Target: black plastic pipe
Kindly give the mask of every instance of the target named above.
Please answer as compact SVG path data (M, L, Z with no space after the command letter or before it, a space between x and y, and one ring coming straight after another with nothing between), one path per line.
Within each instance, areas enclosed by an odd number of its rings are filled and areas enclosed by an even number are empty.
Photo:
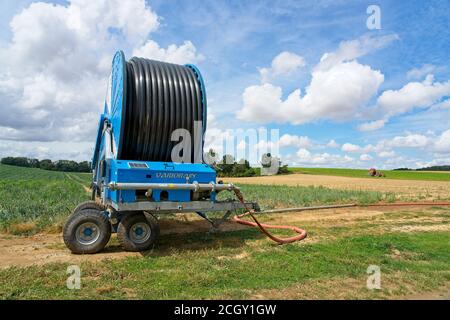
M177 142L170 141L173 130L182 128L187 130L191 137L191 162L194 162L195 156L194 149L198 152L203 152L203 139L194 139L194 121L204 122L203 115L202 93L200 82L193 70L189 67L135 57L128 62L126 68L126 89L125 118L122 125L124 125L121 153L118 159L133 160L171 162L172 149Z

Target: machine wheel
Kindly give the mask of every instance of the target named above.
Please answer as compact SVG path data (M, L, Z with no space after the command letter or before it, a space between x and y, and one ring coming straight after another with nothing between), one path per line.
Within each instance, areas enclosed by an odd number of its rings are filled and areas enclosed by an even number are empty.
M111 225L107 215L103 211L92 209L85 209L80 211L76 211L70 216L63 229L63 238L66 245L71 251L72 253L81 254L90 254L99 252L105 247L109 240L111 235Z
M159 235L159 226L157 221L152 215L140 212L138 213L129 213L124 216L120 222L117 231L118 240L125 250L130 251L144 251L152 247L155 243Z
M91 200L92 201L87 201L79 204L73 211L73 213L83 210L88 209L92 209L100 211L102 211L105 209L104 206L96 202Z

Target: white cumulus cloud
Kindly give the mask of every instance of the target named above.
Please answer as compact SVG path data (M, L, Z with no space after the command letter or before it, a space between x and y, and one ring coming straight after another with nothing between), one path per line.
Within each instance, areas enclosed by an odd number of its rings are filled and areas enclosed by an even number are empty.
M345 152L354 153L365 153L374 151L379 149L379 148L370 144L367 145L362 147L362 146L350 143L346 143L342 145L341 150Z
M174 44L169 45L167 49L159 47L159 44L152 40L148 40L144 45L138 48L133 51L133 56L143 57L147 57L152 59L165 61L167 62L179 64L184 64L188 62L193 63L200 61L204 59L203 55L197 53L197 51L195 47L191 41L185 41L182 45L178 46Z
M295 90L288 95L286 99L282 99L283 91L281 87L268 83L247 87L243 94L243 108L236 113L237 119L260 123L275 122L282 123L301 124L317 120L324 119L340 121L352 119L358 116L360 110L377 92L385 77L381 72L370 67L359 63L355 59L394 40L397 36L373 37L365 36L356 40L343 42L335 53L326 53L312 71L310 84L306 87L303 96L300 89Z
M414 68L408 71L407 74L407 78L410 79L420 79L425 76L429 74L432 74L437 69L436 66L435 66L431 64L425 64L419 68Z
M361 151L362 148L358 145L353 144L349 143L345 143L341 148L342 151L347 152L357 152Z
M381 128L386 124L387 120L381 119L382 120L377 120L365 123L358 125L358 130L361 131L372 131L377 130Z
M282 159L293 165L315 165L326 166L324 165L333 166L337 166L347 165L354 162L354 158L347 155L341 155L326 153L311 153L308 149L304 148L300 148L295 154Z
M434 143L434 150L440 153L450 153L450 130L445 130L447 131L442 132L440 136L438 137Z
M391 151L393 150L389 151L382 151L377 154L379 157L384 158L391 158L395 156L396 155L395 151Z
M378 98L375 107L371 109L372 113L384 115L382 119L376 120L358 125L358 130L363 131L372 131L380 129L388 122L389 118L398 115L404 114L416 108L427 109L429 108L442 109L448 108L450 104L449 99L445 99L450 95L450 80L443 82L435 82L433 74L428 74L422 82L413 81L408 83L398 90L385 90ZM415 78L424 67L419 70L412 70Z
M304 148L308 148L312 146L312 142L311 141L308 137L304 136L300 136L287 134L285 134L279 138L279 147L291 147Z
M334 148L338 148L340 145L333 139L331 139L326 145L327 147Z
M306 65L305 59L302 57L292 52L284 51L277 55L272 61L270 68L263 68L259 69L260 75L261 75L261 79L263 83L267 82L271 77L282 75L287 75Z
M373 157L368 154L364 154L360 155L360 160L363 161L369 161L373 159Z
M393 41L398 40L398 35L394 34L387 35L379 37L375 37L369 34L367 34L357 39L345 41L341 42L338 49L334 52L329 53L325 53L322 57L319 64L316 67L316 69L326 70L331 68L334 66L347 61L352 61L373 51L386 46Z
M93 143L99 115L103 108L112 55L119 48L128 53L136 51L149 58L181 63L197 61L200 56L191 42L187 41L180 45L169 45L165 50L152 40L148 40L148 36L160 27L159 16L142 0L131 0L127 1L115 0L71 0L63 5L38 2L33 3L14 16L10 21L11 40L0 48L0 136L0 140L35 141L61 141L65 142L76 141Z
M419 134L408 134L410 135L402 136L397 136L390 140L386 142L387 145L391 147L415 148L419 148L426 147L430 142L429 138L423 135Z
M354 116L360 106L365 104L377 91L379 87L384 80L384 76L378 71L372 69L368 66L362 65L354 61L339 64L325 71L319 70L312 73L311 84L306 88L306 92L302 97L300 89L295 90L283 101L282 96L282 88L268 83L247 87L243 94L243 108L237 112L237 119L261 123L272 122L299 124L310 122L319 119L344 120Z
M442 83L438 82L434 82L433 75L428 75L423 82L410 82L398 90L387 90L383 92L377 100L377 104L381 112L391 116L404 113L416 108L425 108L430 106L435 103L439 102L444 97L450 95L450 80Z

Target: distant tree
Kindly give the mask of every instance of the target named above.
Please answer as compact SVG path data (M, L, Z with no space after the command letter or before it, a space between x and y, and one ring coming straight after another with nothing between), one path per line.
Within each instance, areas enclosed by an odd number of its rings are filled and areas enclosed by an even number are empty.
M91 166L90 162L86 161L85 161L78 163L78 170L76 171L81 172L90 172L91 170Z
M223 177L223 176L230 177L242 177L255 176L257 173L255 169L251 167L249 161L242 159L236 162L233 156L229 155L224 155L222 159L215 167L217 171L218 176Z
M440 165L439 166L435 166L425 167L416 169L404 168L400 168L394 169L392 170L399 171L450 171L450 165Z
M422 168L417 169L415 170L422 171L450 171L450 165L442 165L438 166L433 166Z
M54 166L51 160L49 159L43 159L45 160L41 160L39 164L39 168L46 170L54 170Z
M34 168L38 168L40 167L40 163L38 159L28 159L28 160L30 167Z
M289 166L285 164L285 165L280 166L278 170L278 174L289 174L290 172L288 167Z
M235 164L234 165L232 171L232 176L239 176L244 177L252 176L256 175L256 174L255 170L251 167L249 161L245 159L241 159Z
M73 172L77 172L78 170L78 163L74 161L70 160L58 160L55 165L56 169L59 171Z
M221 174L225 176L229 176L232 174L235 163L234 157L231 155L224 155L221 162L217 165L217 169L221 172Z
M4 164L17 166L24 167L30 167L30 164L27 158L25 157L6 157L1 160L1 163Z
M1 163L7 165L15 165L15 162L13 157L6 157L1 159Z
M206 163L214 167L218 166L217 165L217 154L213 149L209 149L209 151L208 152L204 154L204 159Z
M90 164L87 160L79 163L75 161L69 160L60 160L53 162L49 159L45 159L40 161L34 158L18 157L5 157L0 160L0 163L3 164L23 167L27 167L38 168L45 170L65 171L72 172L91 172Z

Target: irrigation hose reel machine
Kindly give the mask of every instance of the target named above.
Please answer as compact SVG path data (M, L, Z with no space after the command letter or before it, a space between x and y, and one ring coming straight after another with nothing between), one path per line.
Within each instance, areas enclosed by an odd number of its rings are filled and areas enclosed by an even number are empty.
M92 200L78 205L67 221L63 229L64 242L73 253L95 253L103 249L108 242L112 232L117 232L118 239L125 250L138 251L149 249L155 242L160 231L154 213L195 212L216 226L237 209L258 210L257 204L234 200L219 201L215 198L219 192L226 190L239 193L239 189L231 184L217 184L215 170L203 161L204 134L206 129L207 111L205 87L199 70L193 65L179 65L134 57L128 63L122 51L115 54L112 64L112 71L104 111L100 118L92 164L93 173ZM192 152L182 155L189 160L185 162L172 162L172 152L177 142L172 140L172 132L182 128L180 141L189 142ZM205 214L214 211L226 212L222 219L213 221Z
M245 201L239 188L231 184L216 183L216 171L203 161L204 138L206 129L207 109L205 86L199 70L193 65L179 65L134 57L128 63L120 50L114 56L110 81L104 111L100 118L92 166L93 171L92 200L81 204L76 207L63 228L64 242L73 253L95 253L103 249L109 241L112 232L116 232L118 240L124 249L130 251L143 251L153 246L159 234L159 228L155 213L195 212L216 228L234 212L244 209L244 213L234 216L232 221L249 226L257 227L268 237L279 244L290 243L306 238L306 231L296 227L267 225L258 222L253 213L260 210L257 203ZM280 238L271 234L267 229L290 229L298 235L287 238ZM236 200L217 201L217 193L228 190L235 194ZM221 219L211 220L206 213L213 212L225 212ZM253 221L242 220L248 214Z

